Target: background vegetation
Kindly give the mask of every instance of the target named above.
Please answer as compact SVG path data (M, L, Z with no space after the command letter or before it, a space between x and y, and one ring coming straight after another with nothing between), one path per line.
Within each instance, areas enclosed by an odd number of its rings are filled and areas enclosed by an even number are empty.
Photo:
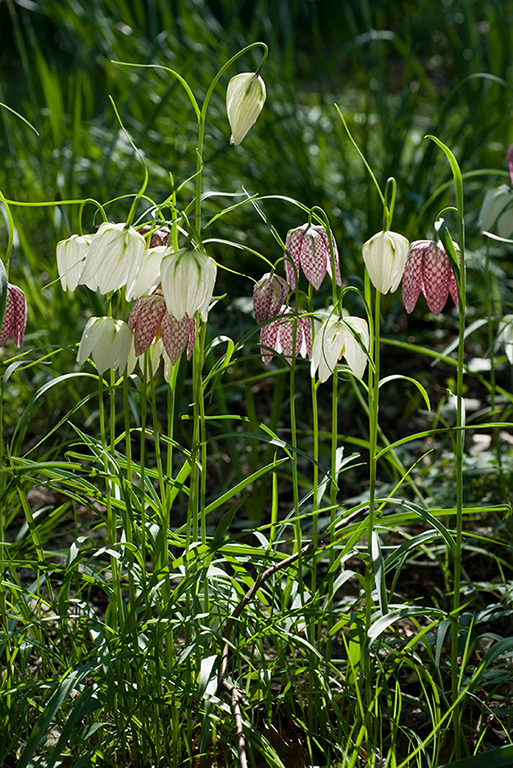
M484 237L477 219L486 190L510 181L504 155L513 138L513 4L508 0L347 1L187 0L6 0L0 4L0 101L28 120L37 132L6 108L0 109L0 188L15 223L9 278L27 293L29 321L21 357L4 347L2 506L7 543L2 550L2 675L0 681L0 754L8 765L216 766L235 765L238 733L229 691L218 690L219 653L229 641L231 674L246 702L242 704L249 763L256 766L444 765L464 756L486 766L511 764L513 708L511 682L512 528L507 516L511 500L511 370L503 348L495 342L501 317L512 312L511 245ZM398 294L382 297L382 373L414 376L428 391L433 408L429 414L417 389L392 384L380 408L381 445L409 437L379 469L379 496L392 496L406 468L415 466L414 483L379 528L384 557L381 583L396 621L375 626L371 678L366 671L364 532L351 517L335 545L271 574L239 620L237 634L225 633L240 599L259 574L294 552L294 481L302 491L301 523L306 542L312 534L312 421L306 408L299 413L298 480L289 464L279 465L274 440L291 441L289 368L283 360L262 366L250 299L253 283L265 271L255 258L216 241L208 252L230 272L221 270L215 293L221 297L209 318L208 341L224 334L243 342L232 365L205 387L209 422L208 537L188 578L184 578L187 497L176 491L165 548L148 521L134 523L147 550L112 550L102 478L127 470L120 448L107 473L101 462L98 389L75 363L77 343L88 316L104 313L102 298L85 289L64 293L57 278L55 244L79 229L78 206L63 201L101 200L113 222L126 219L127 199L142 186L142 167L119 122L143 154L153 200L161 200L196 171L196 118L179 84L161 66L179 71L200 99L224 61L256 39L268 44L266 108L240 148L230 147L224 95L231 71L222 79L211 102L205 146L204 188L210 217L247 194L259 194L259 208L244 205L212 223L212 238L241 242L275 262L283 255L274 235L303 224L304 214L291 200L326 210L339 248L345 285L363 288L362 242L383 227L380 199L333 105L338 105L381 186L393 175L398 190L393 229L413 240L433 237L438 211L455 203L448 160L425 134L437 135L455 154L464 178L467 247L468 317L466 398L468 431L465 465L465 531L458 676L462 743L455 748L449 631L453 582L447 543L454 526L454 426L450 392L454 391L457 314L449 309L435 320L421 301L413 316L406 316ZM359 510L368 498L368 427L357 389L341 377L338 433L347 459L339 480L339 509ZM179 369L174 407L175 480L191 443L188 415L191 371L184 359ZM158 379L152 410L135 384L129 406L136 430L146 407L150 432L164 432L171 406L166 385ZM326 472L330 463L331 398L319 398L320 466ZM307 364L296 382L298 403L311 402ZM154 448L146 454L149 486L159 486ZM2 206L0 250L6 254L10 223ZM93 204L85 207L84 230L93 231L98 222ZM126 404L118 392L116 429L123 433ZM125 530L126 506L121 495L114 529ZM259 60L251 53L239 62L242 71L252 71ZM108 606L127 604L127 615L114 620ZM222 358L213 348L206 357L211 368ZM210 581L210 603L197 586ZM330 511L319 519L319 531L330 524ZM230 428L213 417L230 415ZM328 284L320 301L331 301ZM143 446L134 459L145 463ZM117 568L120 594L113 593ZM359 304L350 292L347 307Z

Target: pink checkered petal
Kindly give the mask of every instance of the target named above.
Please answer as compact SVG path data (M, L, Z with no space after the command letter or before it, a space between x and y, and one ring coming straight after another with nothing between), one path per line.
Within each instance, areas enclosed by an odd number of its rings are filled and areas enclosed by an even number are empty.
M253 300L255 319L259 324L277 315L284 303L289 290L289 285L282 277L267 272L255 285L253 291Z
M405 308L408 313L413 312L421 290L423 285L422 275L423 265L423 252L429 245L428 241L416 241L412 243L408 252L402 285L402 295Z
M423 253L423 263L422 274L423 290L429 309L436 315L440 314L446 304L449 293L449 287L451 275L453 275L450 263L444 248L433 242Z
M128 319L128 323L134 330L134 349L137 356L143 354L149 347L155 338L166 310L165 300L163 296L159 294L158 295L140 298L137 302Z
M5 311L0 334L0 346L2 346L8 338L12 336L15 345L18 347L22 346L27 320L27 306L24 292L17 286L8 283Z
M339 255L337 246L334 238L331 232L331 240L333 252L333 258L335 266L335 279L337 285L341 286L342 282L341 278L339 262ZM332 276L332 264L330 247L328 234L323 230L325 240L325 244L327 255L327 271L330 277Z
M294 322L292 318L283 318L275 320L278 326L278 331L276 345L276 351L282 353L287 358L291 359L294 354L294 346L296 346L296 355L298 343L294 344Z
M304 316L299 316L298 321L298 337L300 341L298 352L303 357L311 358L312 352L312 338L311 323L309 318Z
M303 246L303 242L308 225L306 224L298 228L289 231L287 235L285 245L287 253L285 255L285 270L286 278L292 290L296 288L296 277L299 278L299 273L301 261L301 255Z
M260 335L260 350L263 363L267 365L270 363L273 357L273 350L276 350L278 332L279 328L279 321L275 320L262 328Z
M161 326L161 335L165 350L173 366L176 363L186 347L189 337L189 326L190 320L186 315L179 321L172 315L166 311L162 319Z
M330 257L329 247L325 231L323 228L313 226L308 229L305 235L301 252L301 266L306 277L316 290L318 290L326 274L328 261Z
M197 328L196 327L196 318L189 319L186 313L185 316L188 322L188 338L187 355L187 359L190 360L192 356L196 339Z

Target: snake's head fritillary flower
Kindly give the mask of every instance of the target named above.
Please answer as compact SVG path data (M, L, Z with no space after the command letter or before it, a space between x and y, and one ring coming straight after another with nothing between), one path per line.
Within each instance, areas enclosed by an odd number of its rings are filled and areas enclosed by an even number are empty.
M288 232L285 245L287 253L285 260L285 271L288 282L293 290L296 285L296 277L299 277L300 265L309 282L318 290L327 273L332 276L332 250L335 267L335 274L337 285L341 285L338 250L333 235L328 236L326 229L322 226L305 224Z
M9 283L7 286L7 292L4 316L0 330L0 346L4 345L8 338L12 337L14 343L18 348L22 345L27 321L27 305L24 292L18 287Z
M403 235L389 231L381 231L368 240L363 246L362 251L364 261L370 280L379 293L383 294L396 291L403 275L409 246L409 242Z
M273 273L266 273L255 285L253 291L253 302L255 319L259 324L277 315L284 304L290 289L289 285L285 279Z
M240 144L257 119L264 105L266 97L266 91L265 84L261 77L255 73L246 72L235 76L229 82L226 97L227 114L232 132L230 143L236 146Z
M188 359L192 356L196 335L196 321L185 313L181 320L177 320L173 315L168 312L164 296L158 291L153 295L140 297L131 312L128 321L129 326L134 329L134 347L135 353L139 358L159 337L173 366L186 348Z
M127 228L125 224L104 222L99 228L92 240L87 251L84 266L78 282L84 284L92 290L99 290L103 295L126 285L128 277L134 272L143 261L146 248L146 242L143 236L132 227Z
M311 322L308 316L301 313L295 313L289 308L283 306L277 317L261 329L260 338L261 354L264 364L269 364L275 352L282 354L290 360L295 356L310 357L312 352L311 329Z
M367 363L367 356L365 350L369 350L369 334L367 322L363 319L358 317L348 316L341 320L332 314L328 319L324 321L316 333L313 343L312 353L311 372L312 378L317 373L321 383L327 380L332 374L339 360L344 357L350 369L357 378L362 379ZM361 345L357 339L356 334L360 337Z
M403 278L402 291L404 305L407 312L412 313L421 290L424 295L429 308L433 314L438 315L443 310L450 292L456 306L458 305L457 283L448 256L441 242L423 240L413 242L409 249ZM456 243L453 243L456 252L459 256L459 249Z
M78 285L84 265L84 261L90 244L92 240L92 236L88 235L74 235L57 243L56 251L57 266L61 282L62 289L73 291Z
M160 273L163 293L165 298L168 311L176 320L181 321L186 313L192 319L198 311L203 321L207 319L209 305L213 294L217 271L217 266L214 260L202 251L183 248L175 252L170 249L164 256L162 260Z
M131 372L135 363L135 356L131 355L132 343L132 330L126 322L109 317L93 317L88 320L81 339L77 356L77 361L81 366L89 357L93 360L100 375L110 368L118 371L120 375Z

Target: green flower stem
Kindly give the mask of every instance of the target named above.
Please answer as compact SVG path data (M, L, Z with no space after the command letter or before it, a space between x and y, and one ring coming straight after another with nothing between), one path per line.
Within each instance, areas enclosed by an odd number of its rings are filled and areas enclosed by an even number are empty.
M125 532L126 540L129 545L133 545L133 509L132 505L134 497L132 489L132 476L133 472L131 443L130 412L128 397L128 375L123 376L123 399L125 443L126 468L124 494L125 508ZM127 554L129 589L130 604L132 608L135 604L135 586L133 566L134 560L133 553L130 548Z
M112 386L110 391L111 399L110 426L111 434L110 445L107 439L106 420L104 397L105 392L102 377L99 375L99 415L100 431L105 479L105 501L107 521L107 537L109 546L115 548L117 541L116 512L113 508L111 494L110 467L108 455L108 448L115 449L112 440L112 424L114 417L112 399ZM106 613L106 622L116 633L118 628L121 594L117 558L111 554L112 589L113 594Z
M263 56L257 70L259 72L267 57L268 53L268 48L263 42L255 42L245 47L226 62L217 73L213 79L206 94L198 120L199 129L198 134L196 177L196 208L195 212L196 218L196 233L199 241L201 238L201 195L202 183L203 149L207 110L211 96L218 82L227 69L243 55L253 49L259 47L263 48Z

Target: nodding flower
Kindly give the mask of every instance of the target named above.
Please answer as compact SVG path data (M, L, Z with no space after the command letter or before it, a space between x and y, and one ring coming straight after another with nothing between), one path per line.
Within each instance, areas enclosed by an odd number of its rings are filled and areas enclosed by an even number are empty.
M412 243L409 249L403 278L402 289L403 302L407 312L411 313L415 306L421 290L424 295L428 306L433 314L438 315L443 309L450 293L457 308L458 306L458 297L456 281L449 258L441 242L422 240ZM453 244L459 258L459 249L456 243Z
M261 77L255 73L246 72L235 76L229 81L226 97L227 114L232 132L230 143L236 146L240 144L257 119L264 105L266 97L266 91L265 84Z
M275 352L280 353L290 360L295 356L310 357L312 350L312 338L310 318L302 313L295 313L289 308L283 306L274 320L262 327L260 335L260 343L262 360L266 365L270 363Z
M285 271L287 279L292 289L296 287L296 279L299 275L301 267L306 277L317 291L327 274L332 275L332 257L335 265L335 274L337 285L341 285L338 250L332 234L328 235L325 228L319 225L306 224L288 232L285 245L287 253L285 260Z
M321 383L327 380L332 374L339 360L344 357L350 369L357 378L362 379L367 363L367 356L365 350L369 350L369 334L367 322L360 317L347 316L341 319L332 314L318 328L315 335L312 351L311 376L315 377L316 372ZM360 338L362 346L355 337L357 334Z
M400 283L404 273L409 245L408 241L403 235L388 231L381 231L368 240L363 246L362 253L365 265L371 282L378 292L382 294L395 291Z

